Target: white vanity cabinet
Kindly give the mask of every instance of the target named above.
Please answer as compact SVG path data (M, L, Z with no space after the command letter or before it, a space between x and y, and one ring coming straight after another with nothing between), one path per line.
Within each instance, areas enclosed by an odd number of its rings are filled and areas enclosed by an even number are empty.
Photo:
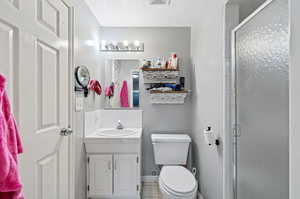
M99 130L95 133L85 137L85 147L87 154L87 199L140 199L141 191L141 151L142 129L130 129L136 133L125 136L99 136Z
M93 198L140 198L140 162L138 154L96 154L94 155L89 155L88 160L88 197Z
M86 162L86 171L87 199L141 199L141 167L142 145L142 136L143 132L142 121L142 110L98 110L90 112L86 112L85 117L84 144L86 152L87 161Z

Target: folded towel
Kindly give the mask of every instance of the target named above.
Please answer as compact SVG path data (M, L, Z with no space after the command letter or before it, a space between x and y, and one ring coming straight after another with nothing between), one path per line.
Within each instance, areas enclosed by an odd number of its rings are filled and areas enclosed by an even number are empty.
M162 87L158 88L153 88L149 90L156 91L160 91L164 92L168 91L172 91L172 88L168 87Z

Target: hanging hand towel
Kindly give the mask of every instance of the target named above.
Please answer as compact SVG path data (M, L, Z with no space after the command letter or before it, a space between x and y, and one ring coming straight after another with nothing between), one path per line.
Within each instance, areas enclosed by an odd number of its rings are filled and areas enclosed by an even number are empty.
M114 83L111 83L111 85L106 87L105 92L105 96L109 98L109 99L114 96Z
M129 107L128 96L128 90L127 83L124 79L122 87L120 94L120 99L121 107Z
M13 115L12 116L9 100L7 94L5 90L5 80L4 76L0 74L0 199L24 199L21 192L22 187L19 174L18 168L18 164L17 155L23 152L20 136Z
M105 88L105 96L110 98L112 96L112 92L110 88L110 86L109 86Z
M88 87L88 89L93 91L99 95L101 95L102 91L101 85L100 85L99 81L95 80L90 80Z

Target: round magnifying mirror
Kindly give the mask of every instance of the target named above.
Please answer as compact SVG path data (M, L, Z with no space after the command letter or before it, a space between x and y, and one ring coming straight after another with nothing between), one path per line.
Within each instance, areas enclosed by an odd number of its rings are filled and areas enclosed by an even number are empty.
M75 72L75 76L77 83L81 86L84 91L85 96L89 95L88 94L88 90L87 87L90 80L90 74L88 68L85 66L78 66L77 68L76 66Z

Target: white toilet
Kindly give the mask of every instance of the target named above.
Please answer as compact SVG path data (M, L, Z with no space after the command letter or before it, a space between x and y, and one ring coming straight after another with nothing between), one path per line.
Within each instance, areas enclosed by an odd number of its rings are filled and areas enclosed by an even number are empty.
M186 165L188 156L189 148L191 142L191 138L187 135L183 134L152 134L151 138L154 150L155 164L163 166L160 173L159 180L159 186L163 196L163 199L196 199L197 197L198 184L193 174L187 169L182 165Z

